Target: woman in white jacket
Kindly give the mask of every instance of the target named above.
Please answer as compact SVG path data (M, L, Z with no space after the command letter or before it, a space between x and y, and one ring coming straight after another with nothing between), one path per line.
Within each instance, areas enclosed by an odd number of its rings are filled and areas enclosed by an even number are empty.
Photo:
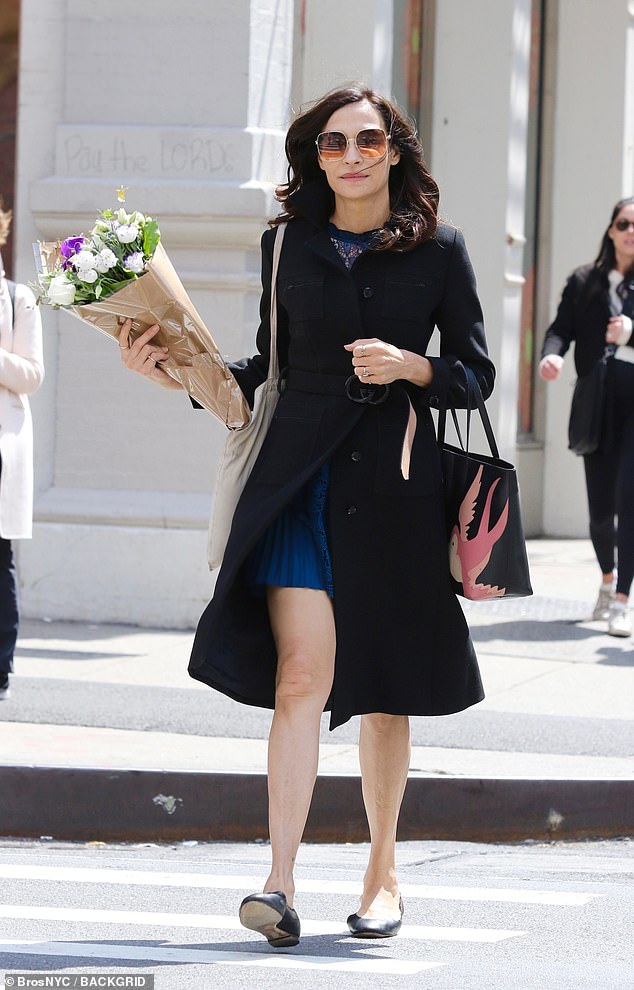
M11 540L32 537L33 482L33 430L28 397L40 387L44 377L41 318L32 293L28 287L20 284L10 287L5 277L0 255L0 601L0 700L9 695L9 675L13 669L13 657L18 631L18 602L16 577ZM0 209L0 249L7 240L12 213Z

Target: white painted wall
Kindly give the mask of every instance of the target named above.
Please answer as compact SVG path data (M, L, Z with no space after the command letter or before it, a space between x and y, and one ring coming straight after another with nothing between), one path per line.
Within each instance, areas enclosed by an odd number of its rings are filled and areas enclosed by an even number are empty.
M515 460L517 423L517 395L524 216L528 96L528 64L530 33L530 0L445 0L437 5L434 93L430 167L441 188L441 214L463 230L476 273L491 353L499 372L490 407L501 451L508 459Z
M283 178L283 139L289 115L293 0L214 0L213 10L195 0L156 0L147 5L111 0L106 9L94 0L49 0L45 6L35 0L24 0L22 7L18 213L17 275L25 281L34 277L31 242L89 230L99 210L116 204L115 188L128 185L128 206L158 216L164 243L195 304L224 352L233 358L252 352L259 296L259 240L267 218L274 210L272 186ZM34 541L18 545L23 614L172 626L193 626L213 589L206 566L205 533L216 462L226 432L206 413L193 411L186 396L154 388L122 369L117 344L64 313L44 312L47 380L35 401L37 498Z
M556 48L556 65L550 229L546 233L550 249L549 269L550 301L548 320L553 319L565 279L574 268L595 258L615 201L634 192L634 176L631 171L632 115L632 92L625 84L634 72L632 39L634 7L622 0L559 0ZM570 354L561 380L542 389L546 401L542 528L545 535L586 536L588 529L586 500L582 460L567 450L567 424L574 373ZM542 341L547 322L538 337Z
M305 31L299 91L300 103L312 101L337 86L360 80L383 92L390 92L392 80L392 42L393 0L347 0L345 6L338 0L305 0Z

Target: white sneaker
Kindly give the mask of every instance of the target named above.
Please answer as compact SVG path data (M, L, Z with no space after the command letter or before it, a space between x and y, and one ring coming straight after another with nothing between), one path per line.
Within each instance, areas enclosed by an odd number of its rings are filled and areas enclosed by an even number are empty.
M610 604L608 620L608 634L621 637L629 637L632 632L632 624L627 603L616 600Z
M592 621L607 621L609 618L610 607L614 599L615 593L613 584L601 584L597 600L593 610Z

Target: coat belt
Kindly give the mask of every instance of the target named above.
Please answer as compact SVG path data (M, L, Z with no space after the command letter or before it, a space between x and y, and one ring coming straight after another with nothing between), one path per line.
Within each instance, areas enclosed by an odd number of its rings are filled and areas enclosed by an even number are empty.
M350 379L356 376L310 372L293 369L289 369L282 373L282 385L290 389L317 394L327 395L351 398L350 389ZM370 398L363 400L369 404L378 404L377 400L387 396L389 392L388 386L368 384L362 384L357 377L359 388ZM377 399L372 398L376 394Z
M317 394L344 397L358 403L373 405L381 405L388 397L391 387L385 385L363 384L356 375L348 376L308 372L289 368L280 378L280 390L284 387L289 389ZM417 424L417 417L409 394L404 390L408 403L408 413L403 436L401 455L401 472L404 479L408 481L412 448Z

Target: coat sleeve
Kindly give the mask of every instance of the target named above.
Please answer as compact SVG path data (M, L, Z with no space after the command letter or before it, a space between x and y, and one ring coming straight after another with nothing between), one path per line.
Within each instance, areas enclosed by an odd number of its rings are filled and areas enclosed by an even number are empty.
M567 280L562 293L555 318L546 332L540 356L542 358L548 355L554 354L564 357L576 336L576 314L581 282L580 272L577 270L571 274Z
M10 348L0 347L0 386L18 394L29 395L35 393L44 380L44 371L41 318L33 293L26 285L17 284L15 296L15 312L12 332L5 327L2 339L11 341ZM3 293L8 292L5 284L2 288ZM4 310L10 314L10 306Z
M433 315L440 334L440 356L428 358L433 366L434 375L427 392L436 400L449 398L458 407L466 406L466 379L463 365L469 366L475 374L485 399L491 394L495 378L495 368L488 355L481 304L478 297L475 276L462 233L456 229L452 244L446 247L451 251L443 297Z
M252 409L255 390L266 378L268 371L270 348L270 320L271 286L273 248L276 230L271 229L264 232L261 241L261 269L262 291L259 310L260 322L256 337L257 352L255 356L230 363L229 366ZM277 341L280 369L284 369L287 363L288 345L288 319L285 311L277 301Z

